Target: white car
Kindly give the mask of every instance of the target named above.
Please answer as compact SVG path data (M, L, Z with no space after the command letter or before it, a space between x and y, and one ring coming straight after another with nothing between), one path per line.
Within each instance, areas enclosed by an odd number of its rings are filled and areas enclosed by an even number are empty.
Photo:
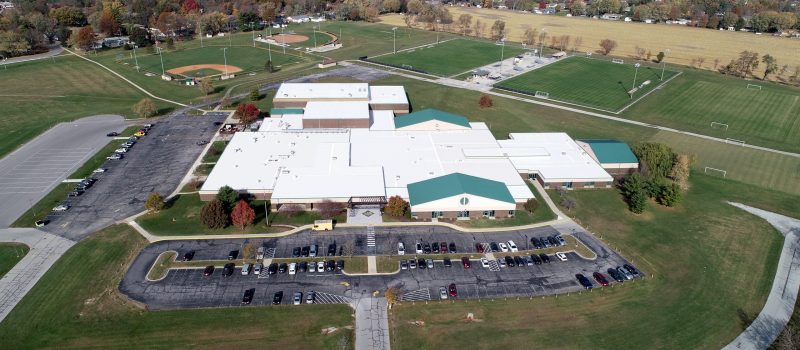
M325 270L325 262L323 261L321 261L317 263L317 268L318 272L324 272Z
M510 248L511 252L517 252L518 250L517 246L516 245L513 241L509 240L507 243L509 248Z
M448 296L447 291L445 287L440 287L439 289L439 293L440 299L445 300L443 299L448 299Z
M405 254L404 243L400 242L398 244L398 255L403 255Z
M260 275L261 271L263 267L264 266L260 263L255 264L255 265L253 273L256 275Z
M508 246L504 243L503 244L502 242L498 244L502 252L508 252L509 250Z
M300 305L302 301L302 293L300 292L296 292L294 293L293 304L296 305Z
M60 212L66 211L71 207L67 204L60 204L52 209L53 211Z
M259 247L257 251L257 260L261 260L264 259L265 248L262 246L263 247Z
M420 243L416 243L416 254L423 254L422 244Z
M317 264L313 262L312 262L308 264L308 271L309 273L316 272L317 266Z
M568 261L567 256L566 254L562 252L559 252L555 254L558 259L562 261Z
M93 169L93 173L103 173L107 171L107 169L105 168L98 168L94 170Z
M241 274L243 275L247 275L251 272L250 271L252 264L248 263L244 264L241 270Z
M316 291L311 291L306 294L306 304L313 304L315 300Z
M482 267L486 268L490 267L488 260L484 257L483 257L480 259Z
M290 263L289 266L289 275L295 275L296 273L296 263Z
M125 148L119 148L114 151L116 153L125 153L129 150Z

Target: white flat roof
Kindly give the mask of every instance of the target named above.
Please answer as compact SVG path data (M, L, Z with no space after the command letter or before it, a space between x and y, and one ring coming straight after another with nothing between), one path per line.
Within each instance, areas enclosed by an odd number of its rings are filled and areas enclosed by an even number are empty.
M394 130L395 128L394 119L395 117L393 112L388 110L373 110L369 112L371 113L372 121L370 126L370 130Z
M369 86L370 94L370 98L369 102L372 104L407 104L409 103L403 86Z
M303 126L302 121L302 115L296 114L287 114L276 117L274 116L270 118L264 118L259 128L259 131L270 131L289 130L293 130L302 129Z
M370 117L369 105L366 102L352 101L322 102L316 101L309 101L305 108L305 112L302 116L303 119L369 119Z
M511 133L508 140L499 140L498 143L509 152L509 158L516 168L521 171L536 172L547 182L602 181L612 181L613 179L593 158L565 133ZM532 149L544 150L536 153L518 156L514 153L520 150L529 150Z
M307 83L282 83L276 93L275 99L361 99L365 100L369 98L369 89L367 83L315 83L311 84Z

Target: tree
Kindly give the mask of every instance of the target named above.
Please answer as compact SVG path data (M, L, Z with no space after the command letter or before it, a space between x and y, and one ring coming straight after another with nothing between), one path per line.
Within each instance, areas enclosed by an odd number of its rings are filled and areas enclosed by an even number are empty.
M396 195L389 199L384 209L387 214L394 217L404 217L409 210L409 206L408 202L401 197Z
M184 13L192 13L197 12L200 10L200 6L197 4L196 0L184 0L181 9Z
M251 101L255 101L259 100L261 96L259 92L258 88L253 88L250 93L250 99Z
M778 70L778 64L776 59L772 56L768 54L766 54L762 57L762 61L765 65L763 79L766 80L768 76Z
M677 205L682 200L682 194L681 189L679 185L675 183L670 183L662 186L658 195L657 200L660 204L670 207Z
M151 192L148 196L144 204L145 209L151 212L157 212L164 208L165 204L164 199L160 194L155 192Z
M275 72L275 68L271 60L267 60L265 63L265 70L270 73L271 73Z
M211 79L207 78L203 78L205 79L201 79L199 85L199 89L206 95L208 95L215 91L215 89L211 81Z
M491 28L491 39L495 41L500 40L504 37L506 23L505 22L500 20L496 20L493 24Z
M245 103L238 105L236 110L234 114L234 117L238 118L241 124L249 124L253 122L257 119L260 114L260 110L253 104L249 103Z
M617 42L613 40L609 39L604 39L600 41L601 53L604 55L609 55L617 46Z
M228 224L228 216L222 203L222 202L215 198L204 205L201 210L201 223L208 228L213 229L220 229L226 227Z
M382 3L382 7L384 12L392 13L396 13L400 11L401 7L401 2L398 0L383 0Z
M535 45L535 40L537 35L537 31L536 29L529 26L528 25L525 29L523 36L523 43L530 46Z
M136 46L141 47L146 47L152 44L149 32L145 29L140 27L133 27L129 32L129 38Z
M570 14L574 16L581 16L586 15L586 6L585 2L579 0L577 1L573 1L571 6L570 7Z
M458 23L460 30L459 30L464 36L468 35L469 31L472 21L472 16L468 14L461 14L458 19Z
M488 95L482 93L479 100L479 106L482 108L489 108L493 106L493 102L492 98Z
M243 230L246 226L250 225L254 222L255 218L255 212L253 208L243 198L237 202L231 213L231 221L234 226L238 227Z
M344 209L344 203L335 202L326 199L319 203L315 205L317 209L322 217L327 219L331 219L341 214Z
M101 15L98 24L99 30L109 36L112 36L118 34L120 28L118 23L113 13L109 10L104 10Z
M208 33L214 35L222 31L226 26L228 22L228 17L220 12L215 11L206 14L201 17L201 23L200 25L203 33Z
M134 105L132 109L135 114L142 118L148 118L153 116L157 114L158 109L153 100L149 98L144 98L138 102Z
M690 167L692 163L692 157L687 154L676 154L673 165L671 170L669 176L672 179L683 189L688 189L688 181L690 174Z
M227 210L231 210L235 205L237 200L239 200L240 196L239 192L228 186L222 186L219 190L215 198L220 201Z
M672 149L667 145L659 143L644 143L634 147L633 151L641 162L646 166L652 176L659 178L667 177L673 166L673 161L674 157Z
M386 299L390 307L399 301L399 291L397 288L391 287L385 291L384 296Z
M532 213L538 209L539 205L538 199L533 198L528 199L523 206L525 210L531 213Z
M173 37L168 37L165 41L166 49L169 50L174 50L175 48L174 41Z
M66 26L82 26L87 24L86 16L84 14L79 8L67 6L51 9L49 13L50 17L55 19L59 25Z
M628 205L630 211L638 214L644 212L646 206L647 196L644 189L645 179L640 173L634 173L623 179L622 186L622 192Z
M85 51L91 50L93 44L95 39L95 34L93 31L91 26L85 26L78 30L77 34L71 37L73 45Z
M656 57L656 63L661 63L663 60L665 56L665 54L662 50L662 52L659 52Z

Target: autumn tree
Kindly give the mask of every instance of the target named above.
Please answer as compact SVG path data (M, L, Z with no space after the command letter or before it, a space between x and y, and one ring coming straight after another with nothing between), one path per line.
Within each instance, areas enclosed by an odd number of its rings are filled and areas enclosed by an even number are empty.
M116 18L113 13L109 10L104 10L102 13L98 22L98 27L101 32L107 34L105 35L112 36L118 34L120 28Z
M537 199L533 198L530 198L525 202L523 206L525 210L531 213L533 213L539 207L539 203Z
M165 205L164 198L160 194L155 192L151 192L148 196L144 204L145 209L151 212L157 212L163 209Z
M609 55L617 46L617 42L613 40L609 39L604 39L600 41L601 53L604 55Z
M670 171L669 176L672 179L683 189L688 189L688 182L690 174L690 167L693 162L693 157L687 154L677 154L675 157L672 168Z
M132 109L135 114L142 118L148 118L153 116L157 114L158 109L153 100L149 98L144 98L138 102L134 105Z
M234 114L234 117L238 118L241 124L249 124L253 122L257 119L260 114L260 110L253 104L249 103L245 103L238 105L236 110Z
M776 59L772 56L768 54L765 54L762 58L762 62L765 65L763 79L766 80L768 76L778 70L778 64Z
M335 202L328 200L323 200L323 201L315 205L317 209L322 217L327 219L331 219L337 216L343 212L345 208L343 203Z
M458 19L458 22L459 30L464 36L468 35L472 22L472 16L468 14L461 14Z
M394 217L401 217L405 216L409 209L409 203L399 196L395 195L389 199L384 209L387 214Z
M213 84L209 78L205 78L201 80L200 79L199 88L203 93L203 94L208 95L215 91Z
M81 26L86 24L87 22L86 16L84 14L79 8L67 6L51 9L49 15L56 20L59 25L66 26Z
M537 31L536 29L529 26L528 25L525 29L523 36L523 42L527 45L535 45L536 41Z
M493 101L491 97L489 95L482 93L479 100L479 106L482 108L489 108L493 106Z
M71 37L73 45L85 51L90 50L95 39L95 34L93 31L91 26L85 26L78 30L77 34Z
M399 291L398 289L394 287L389 287L384 293L384 297L386 298L387 302L389 305L389 307L399 301Z
M490 33L491 33L490 38L495 41L500 40L504 37L506 24L505 22L500 20L496 20L492 25Z
M255 218L255 212L253 208L243 198L237 202L231 213L231 221L234 226L238 227L243 230L246 226L250 225L254 222Z
M384 12L393 13L399 12L401 8L401 1L399 0L383 0L382 3L382 7Z
M181 9L183 13L194 13L199 11L200 7L196 0L184 0L181 6Z
M211 229L221 229L228 225L228 216L222 203L218 199L214 199L206 203L201 210L201 221L203 225Z

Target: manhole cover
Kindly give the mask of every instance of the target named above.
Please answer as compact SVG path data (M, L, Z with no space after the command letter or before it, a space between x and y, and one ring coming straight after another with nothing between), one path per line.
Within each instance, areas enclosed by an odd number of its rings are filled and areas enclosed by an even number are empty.
M363 215L369 217L375 214L374 212L368 210L364 212L363 211Z

